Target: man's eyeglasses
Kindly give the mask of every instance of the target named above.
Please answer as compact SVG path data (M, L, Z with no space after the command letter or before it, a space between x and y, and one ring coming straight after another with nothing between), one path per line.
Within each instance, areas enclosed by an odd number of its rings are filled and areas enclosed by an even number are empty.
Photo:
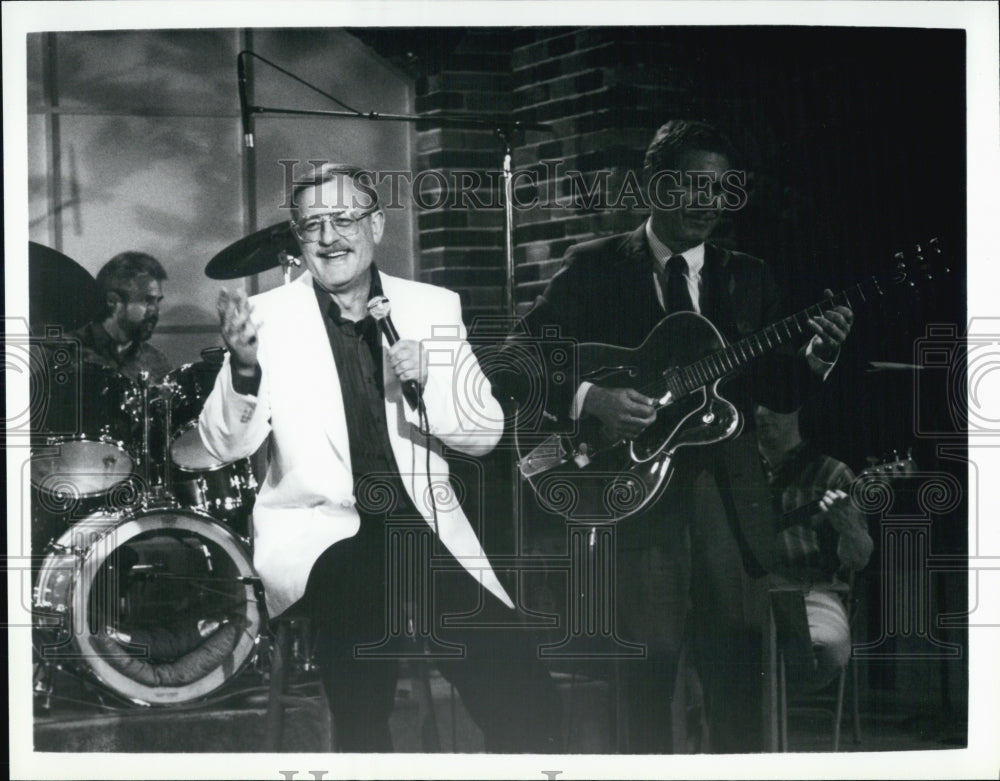
M329 224L337 234L344 238L351 238L358 233L360 221L377 210L373 208L367 210L356 216L347 216L341 212L334 212L304 217L297 220L291 220L291 226L294 233L301 241L309 243L317 242L320 238L325 224Z

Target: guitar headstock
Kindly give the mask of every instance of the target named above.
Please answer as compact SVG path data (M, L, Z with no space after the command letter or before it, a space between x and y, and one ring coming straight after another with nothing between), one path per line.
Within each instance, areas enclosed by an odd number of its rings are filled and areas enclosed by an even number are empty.
M893 256L894 266L891 275L891 281L893 285L904 285L913 289L919 284L928 283L950 275L950 270L940 240L936 238L932 238L927 241L915 244L911 252L898 252Z
M881 460L869 456L870 465L859 474L858 478L882 477L889 480L910 475L916 472L917 466L909 449L905 455L901 455L896 451Z

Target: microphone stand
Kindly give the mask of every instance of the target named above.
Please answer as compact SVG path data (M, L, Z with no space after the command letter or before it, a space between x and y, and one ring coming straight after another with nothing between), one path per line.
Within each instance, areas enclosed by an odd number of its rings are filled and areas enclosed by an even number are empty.
M524 123L505 117L481 115L451 114L446 113L429 116L371 111L365 112L352 108L335 97L268 59L250 50L241 50L237 56L238 72L245 73L244 58L251 57L264 63L302 85L342 106L342 110L296 109L260 106L253 104L241 105L241 112L251 118L256 114L267 115L323 117L334 119L360 119L369 121L422 122L441 126L471 129L491 129L499 138L503 148L502 170L504 183L505 286L504 305L506 315L512 323L515 315L515 269L513 247L512 145L522 140L526 130L553 132L551 125L539 123ZM290 269L283 263L286 282L290 277ZM247 146L252 149L252 133L248 133ZM245 88L240 90L241 103L246 100Z

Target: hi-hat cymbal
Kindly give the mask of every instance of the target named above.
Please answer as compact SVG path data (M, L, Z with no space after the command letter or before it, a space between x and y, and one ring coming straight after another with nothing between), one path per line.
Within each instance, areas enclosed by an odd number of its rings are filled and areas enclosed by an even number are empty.
M48 327L57 326L66 331L72 331L91 321L97 315L100 304L99 290L96 281L85 268L64 254L41 244L29 241L28 246L29 284L29 317L31 334L43 337Z
M299 247L291 231L290 224L286 221L263 229L243 238L228 246L213 257L206 266L205 273L210 278L220 280L233 279L248 276L282 266L282 254L294 256L298 255Z

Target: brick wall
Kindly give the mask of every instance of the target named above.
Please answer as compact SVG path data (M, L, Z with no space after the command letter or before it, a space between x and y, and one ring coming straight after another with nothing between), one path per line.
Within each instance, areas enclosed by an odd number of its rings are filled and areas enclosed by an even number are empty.
M442 112L495 113L525 123L547 123L553 132L529 131L514 145L516 302L518 312L523 312L556 270L567 246L587 238L635 227L641 220L635 198L624 200L623 208L611 208L631 172L638 174L652 130L669 117L690 108L692 90L683 74L666 62L661 45L646 30L580 28L535 28L528 30L470 31L438 70L417 80L416 110L427 117ZM420 210L420 278L460 291L468 317L503 314L505 274L500 142L492 130L424 128L418 134L418 169L438 171L448 179L453 196L440 208ZM468 186L475 177L483 179L479 191ZM471 171L464 184L457 181L461 170ZM436 193L436 187L424 187L424 195Z
M420 190L421 201L430 208L418 209L420 279L445 286L460 292L467 321L480 314L498 314L503 310L504 262L503 212L497 189L502 150L493 130L433 126L418 128L417 171L435 171L444 177L445 186L428 176ZM417 78L415 108L417 113L431 117L440 113L508 116L512 106L509 32L469 31L437 72Z

